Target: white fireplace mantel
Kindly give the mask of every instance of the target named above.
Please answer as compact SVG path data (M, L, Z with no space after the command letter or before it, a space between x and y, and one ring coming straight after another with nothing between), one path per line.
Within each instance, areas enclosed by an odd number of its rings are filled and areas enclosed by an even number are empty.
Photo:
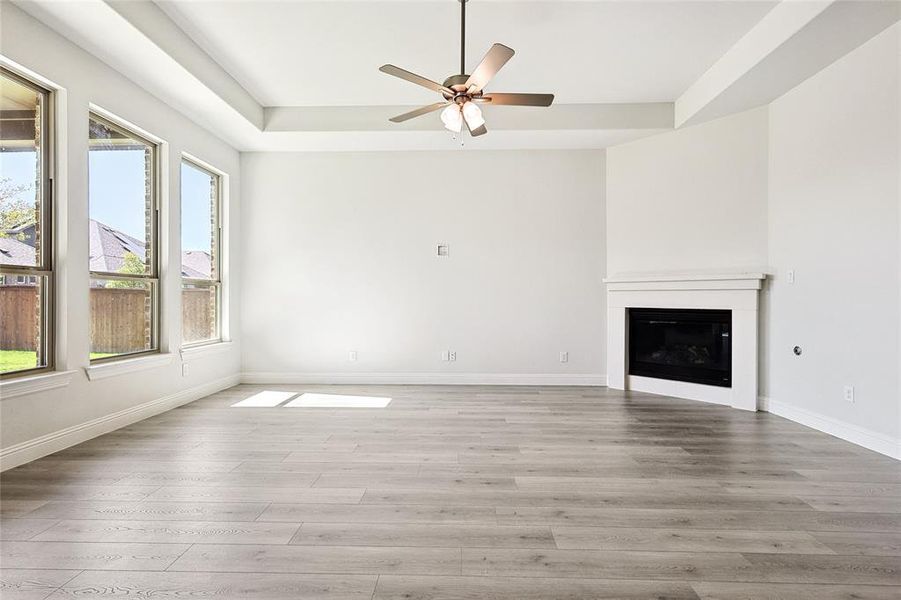
M758 320L759 292L766 277L764 272L737 272L643 273L621 274L605 278L608 294L608 321L607 334L608 356L608 386L614 389L640 391L714 403L752 411L757 409L758 340ZM728 388L645 377L632 376L628 374L627 324L629 308L661 308L718 309L732 311L732 387Z

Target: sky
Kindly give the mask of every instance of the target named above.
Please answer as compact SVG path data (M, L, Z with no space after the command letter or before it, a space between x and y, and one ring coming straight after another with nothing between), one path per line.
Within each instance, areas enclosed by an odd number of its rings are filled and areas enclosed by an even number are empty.
M95 150L89 152L89 197L91 218L117 229L139 240L144 240L144 179L143 152L139 150L123 150L107 151ZM183 164L181 170L182 202L182 250L210 250L211 242L210 219L210 177L204 172ZM0 157L0 176L11 179L13 184L33 184L36 176L34 152L4 152ZM33 191L27 191L19 196L30 201L33 197Z

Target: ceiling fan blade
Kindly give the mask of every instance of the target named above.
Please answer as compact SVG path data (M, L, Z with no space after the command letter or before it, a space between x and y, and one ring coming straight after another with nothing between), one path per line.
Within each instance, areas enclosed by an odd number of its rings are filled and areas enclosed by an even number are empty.
M554 99L554 94L504 93L496 93L492 92L481 97L476 101L486 101L493 105L506 105L529 106L546 107L551 105Z
M387 63L379 68L380 71L397 77L421 86L434 91L450 95L452 98L454 91L438 83L421 76Z
M465 111L463 113L463 118L466 125L467 129L472 137L477 137L483 135L487 133L487 129L483 121L477 128L472 128L470 125L469 119L467 119Z
M494 44L486 54L480 63L472 73L466 83L466 88L475 91L482 90L496 74L510 59L514 54L514 50L501 44Z
M438 110L450 104L449 102L439 102L424 106L409 112L398 115L389 119L391 122L400 123Z

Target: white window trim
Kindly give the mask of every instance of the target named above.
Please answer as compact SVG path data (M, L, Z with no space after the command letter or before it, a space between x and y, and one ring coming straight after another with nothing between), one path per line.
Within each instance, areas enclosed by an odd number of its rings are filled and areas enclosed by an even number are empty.
M212 355L220 354L232 350L235 346L232 341L215 341L210 343L188 346L184 347L180 350L180 354L183 361L186 362Z
M76 371L72 370L68 371L55 371L32 376L23 377L5 380L0 383L0 399L5 400L12 398L65 387L69 385Z
M173 361L174 353L156 353L149 355L93 364L84 368L86 374L89 380L93 381L117 376L129 373L150 369L166 365Z

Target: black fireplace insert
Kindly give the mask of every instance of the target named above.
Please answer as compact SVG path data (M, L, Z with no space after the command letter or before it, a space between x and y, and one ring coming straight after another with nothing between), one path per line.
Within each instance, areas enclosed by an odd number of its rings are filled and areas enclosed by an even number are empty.
M629 364L628 373L633 375L727 387L731 387L731 335L732 323L731 310L672 309L657 309L629 308L628 334Z

